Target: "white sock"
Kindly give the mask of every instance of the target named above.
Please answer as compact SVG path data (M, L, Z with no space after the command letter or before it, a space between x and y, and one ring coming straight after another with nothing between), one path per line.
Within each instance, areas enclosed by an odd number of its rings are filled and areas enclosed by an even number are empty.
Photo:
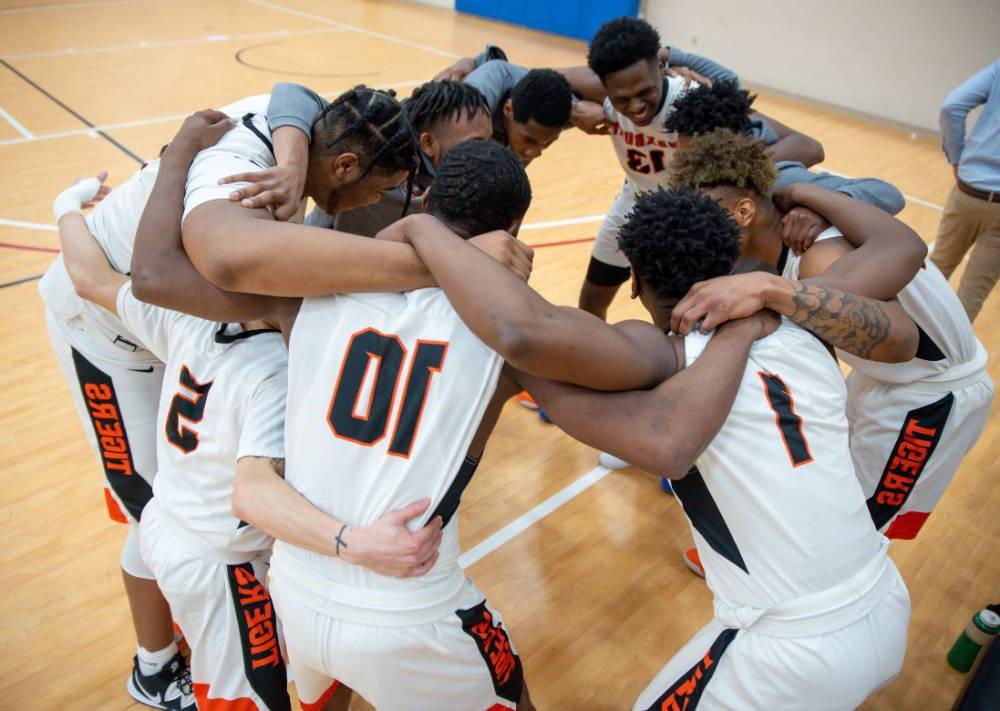
M178 648L175 642L171 642L168 646L161 650L154 652L147 650L139 645L137 649L137 655L140 673L145 676L149 676L158 673L178 652Z

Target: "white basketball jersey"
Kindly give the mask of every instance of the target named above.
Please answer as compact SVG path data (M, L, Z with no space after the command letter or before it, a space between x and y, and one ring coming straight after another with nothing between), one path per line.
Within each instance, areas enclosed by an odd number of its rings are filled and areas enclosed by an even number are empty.
M440 289L425 289L404 293L377 293L304 299L294 326L289 348L289 390L286 438L287 459L286 480L317 507L349 525L366 526L388 512L429 496L432 504L424 516L410 524L413 531L423 526L443 501L455 498L456 476L495 389L503 361L465 326ZM392 579L340 560L282 544L281 552L324 579L353 587L407 591L425 589L455 574L459 552L457 528L454 519L446 526L437 564L427 575L414 579Z
M971 374L971 372L985 367L987 358L985 350L975 335L961 303L938 268L926 259L923 265L911 281L898 294L897 299L904 310L918 326L920 334L916 357L905 363L880 363L860 358L838 349L838 355L854 369L874 379L886 382L904 384L927 380L946 380ZM799 278L800 257L789 250L783 266L779 265L783 277L795 280ZM830 227L817 237L817 241L843 235L836 227Z
M719 599L730 605L762 608L829 588L848 578L880 552L883 538L873 527L849 454L845 385L838 366L817 338L784 319L777 332L754 343L733 408L719 433L695 463L699 471L671 483L690 521L709 587ZM695 332L685 338L686 359L690 365L711 337Z
M116 188L86 216L86 221L89 229L104 251L114 269L123 274L129 274L137 229L157 177L159 162L158 158L147 163L128 180ZM267 145L245 125L239 124L225 135L216 145L198 154L189 173L185 199L185 215L195 206L212 199L227 199L236 185L218 185L218 179L240 172L253 172L276 164ZM40 290L47 305L60 320L66 321L77 317L81 318L83 328L103 334L112 340L123 337L138 347L146 346L120 320L101 307L78 298L60 257L47 271L40 285ZM269 95L261 95L241 100L222 108L223 112L235 118L256 111L252 123L264 136L269 136L266 119L262 112L267 106Z
M609 99L604 102L605 115L611 123L611 137L619 161L626 175L627 181L636 192L647 192L667 187L669 161L677 145L677 134L666 131L663 124L667 117L673 110L673 104L689 90L699 86L693 81L688 89L684 88L684 79L679 77L666 77L663 86L664 96L662 106L648 126L638 126L614 109Z
M287 384L287 355L280 331L247 331L146 304L134 299L129 282L119 292L117 309L123 321L166 366L158 413L157 472L152 491L163 512L183 531L215 550L251 556L271 548L272 538L236 518L232 513L232 496L237 460L245 456L284 459L284 413Z

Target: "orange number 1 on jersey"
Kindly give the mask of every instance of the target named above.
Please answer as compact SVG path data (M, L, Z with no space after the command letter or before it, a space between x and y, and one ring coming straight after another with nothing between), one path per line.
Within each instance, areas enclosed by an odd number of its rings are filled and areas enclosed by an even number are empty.
M392 411L398 384L409 351L396 335L381 333L372 327L354 334L349 342L335 387L327 417L328 423L336 437L365 446L373 446L385 437ZM433 375L442 370L448 344L443 342L418 340L411 361L388 450L390 455L406 458L410 456Z

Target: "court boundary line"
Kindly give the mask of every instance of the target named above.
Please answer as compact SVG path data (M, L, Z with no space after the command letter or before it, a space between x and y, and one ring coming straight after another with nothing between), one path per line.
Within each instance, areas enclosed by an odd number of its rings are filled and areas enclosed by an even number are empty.
M461 55L442 50L426 45L383 33L370 30L312 13L287 7L265 0L242 0L243 2L260 6L279 12L283 12L330 25L395 44L406 46L437 55L457 60Z
M19 7L0 9L0 15L11 14L21 14L39 11L64 10L70 9L135 4L165 4L168 2L176 3L181 2L191 2L191 0L105 0L98 1L75 3L56 3L44 5L23 6Z
M111 136L99 129L91 122L66 104L4 59L0 57L0 63L17 76L78 120L122 152L141 164L145 161Z
M4 118L5 120L27 140L34 140L35 136L15 118L11 114L1 107L0 108L0 117Z
M36 134L31 138L4 139L0 141L0 146L11 145L16 145L38 141L51 140L70 137L85 136L96 137L99 132L184 120L198 109L193 109L185 113L137 119L121 122L93 126L88 128L74 129L43 134ZM384 86L388 88L406 88L423 84L428 80L421 79L385 83ZM332 91L317 92L320 96L327 97L338 95L348 88L339 88ZM0 62L4 61L0 57Z
M459 565L465 569L475 564L542 520L602 480L614 470L599 465L569 484L461 554L458 559Z
M38 52L7 53L0 55L6 59L26 59L60 57L72 57L82 55L165 48L181 46L222 43L236 41L263 39L277 39L288 37L344 32L344 28L327 27L297 30L286 30L238 35L230 35L224 33L193 38L156 41L142 41L132 44L77 48L68 47L63 49Z

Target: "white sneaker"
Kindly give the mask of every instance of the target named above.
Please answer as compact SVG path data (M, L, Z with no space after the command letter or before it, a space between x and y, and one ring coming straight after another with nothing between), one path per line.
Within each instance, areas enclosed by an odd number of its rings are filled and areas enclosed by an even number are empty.
M599 464L609 469L618 470L628 468L632 466L631 464L624 460L602 451L599 456Z

